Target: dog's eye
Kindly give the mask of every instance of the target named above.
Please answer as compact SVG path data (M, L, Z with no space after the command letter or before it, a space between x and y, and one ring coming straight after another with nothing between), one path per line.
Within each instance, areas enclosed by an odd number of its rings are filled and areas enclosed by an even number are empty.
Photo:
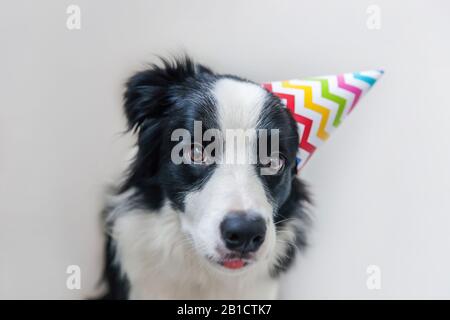
M268 162L262 165L265 169L265 174L268 175L276 175L282 172L285 167L286 161L283 155L279 154L275 154L270 157Z
M190 154L189 154L191 162L194 164L207 164L207 162L208 158L204 149L202 145L198 143L195 143L191 145L191 147Z

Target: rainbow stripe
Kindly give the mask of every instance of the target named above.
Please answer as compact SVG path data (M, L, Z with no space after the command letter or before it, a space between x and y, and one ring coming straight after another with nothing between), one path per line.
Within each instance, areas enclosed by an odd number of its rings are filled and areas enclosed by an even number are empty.
M381 70L370 70L370 71L351 73L329 76L309 78L302 80L295 80L272 82L263 84L263 87L279 97L285 104L298 124L300 138L299 145L299 150L297 156L297 166L299 171L304 166L320 144L327 140L330 135L331 131L338 127L349 113L351 113L362 96L370 90L383 73Z

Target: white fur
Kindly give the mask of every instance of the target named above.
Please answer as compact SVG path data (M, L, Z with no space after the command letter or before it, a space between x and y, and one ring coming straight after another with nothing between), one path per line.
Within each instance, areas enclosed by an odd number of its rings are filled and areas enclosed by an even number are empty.
M179 217L180 213L176 212L167 205L159 212L144 212L136 210L119 218L114 225L113 235L117 242L117 259L121 261L121 265L131 284L130 299L272 299L276 297L277 291L277 281L269 277L268 270L268 263L260 264L239 274L232 272L225 272L213 267L195 251L189 239L181 230Z
M220 79L215 85L213 89L213 93L216 99L217 103L219 123L222 130L227 129L254 129L258 123L258 119L264 106L264 101L267 96L267 92L261 87L256 84L233 80L234 79Z

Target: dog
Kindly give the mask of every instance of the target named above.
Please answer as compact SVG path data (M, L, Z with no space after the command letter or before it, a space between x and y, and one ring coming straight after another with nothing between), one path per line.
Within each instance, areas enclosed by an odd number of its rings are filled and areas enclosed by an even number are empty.
M124 96L124 111L129 129L136 137L136 153L118 186L112 191L103 213L106 237L104 280L108 290L103 299L277 299L279 276L290 268L298 251L305 249L310 218L306 210L311 200L306 185L298 178L296 162L299 140L298 126L280 99L256 83L233 75L219 74L185 56L180 58L165 59L134 75L127 81ZM265 164L258 160L246 163L226 163L218 161L209 161L205 151L208 141L194 143L173 139L173 134L177 129L195 135L195 123L200 123L202 130L214 129L220 133L230 130L257 130L276 131L278 135L278 152L273 162L270 154ZM174 149L181 144L185 152L182 159L190 159L195 161L176 163L173 159ZM251 134L248 143L255 146L262 138ZM232 141L226 135L219 143L229 145ZM272 170L270 174L261 174L263 168ZM230 151L226 148L222 155Z

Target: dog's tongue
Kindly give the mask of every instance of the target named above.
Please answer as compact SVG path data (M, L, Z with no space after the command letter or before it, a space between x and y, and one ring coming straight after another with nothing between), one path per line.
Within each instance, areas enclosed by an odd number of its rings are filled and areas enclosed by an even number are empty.
M244 261L240 259L235 259L231 260L227 260L223 262L223 266L230 269L238 269L243 267L244 265Z

